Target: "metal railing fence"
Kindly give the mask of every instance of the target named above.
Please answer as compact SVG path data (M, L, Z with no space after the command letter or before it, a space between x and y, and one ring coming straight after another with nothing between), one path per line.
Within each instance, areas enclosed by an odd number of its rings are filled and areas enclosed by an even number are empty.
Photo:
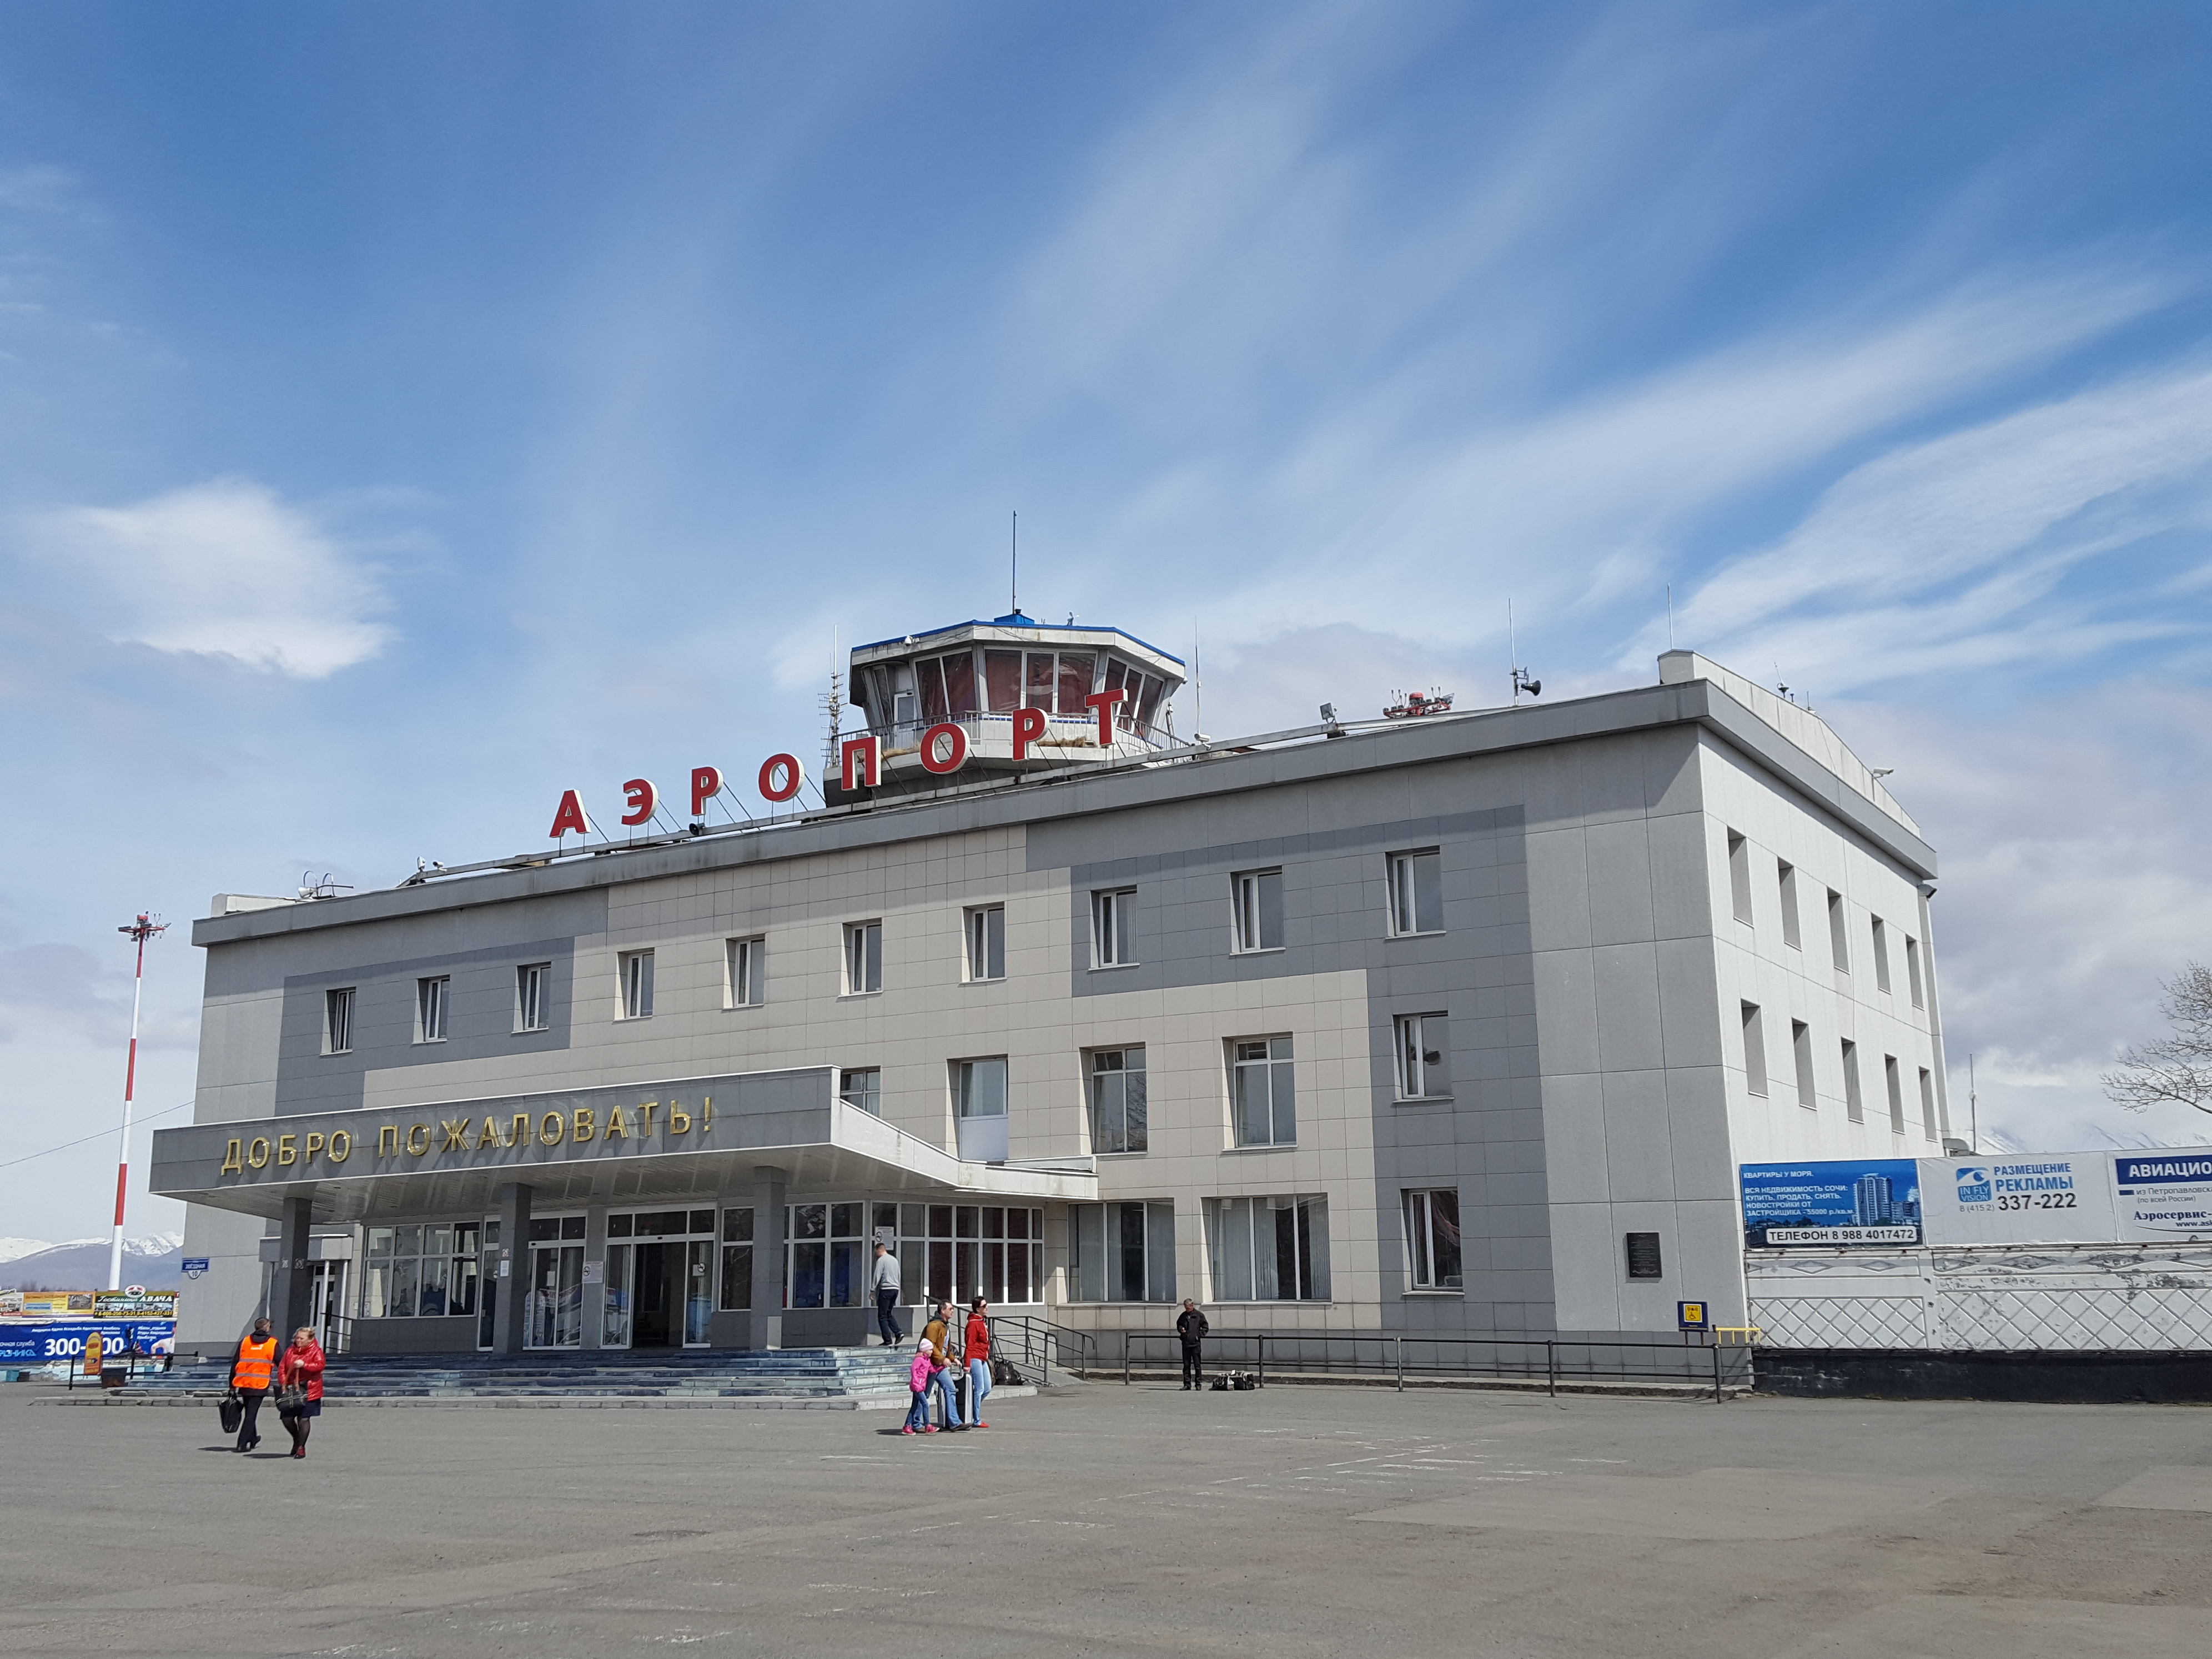
M1060 1325L1036 1316L994 1315L989 1318L994 1356L1005 1358L1043 1382L1048 1365L1074 1375L1085 1375L1100 1365L1100 1346L1096 1334Z
M1540 1382L1555 1396L1562 1382L1644 1382L1710 1387L1716 1400L1724 1400L1729 1388L1750 1388L1753 1350L1746 1346L1704 1340L1617 1338L1469 1338L1382 1334L1218 1332L1209 1334L1203 1347L1208 1370L1249 1368L1263 1386L1271 1365L1278 1375L1357 1376L1392 1382L1402 1392L1408 1379L1474 1378ZM1179 1365L1181 1340L1174 1333L1123 1331L1121 1336L1120 1370L1125 1385L1159 1355Z

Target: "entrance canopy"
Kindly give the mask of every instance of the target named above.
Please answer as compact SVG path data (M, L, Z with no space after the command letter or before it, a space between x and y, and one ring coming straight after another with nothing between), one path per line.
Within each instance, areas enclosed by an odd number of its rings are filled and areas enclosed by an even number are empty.
M1098 1185L1088 1158L1040 1164L969 1164L838 1098L831 1068L817 1066L381 1109L209 1123L155 1132L149 1187L160 1195L277 1219L288 1198L310 1197L314 1223L479 1212L494 1208L501 1185L528 1183L535 1207L701 1198L749 1186L758 1169L781 1170L788 1190L963 1194L1000 1200L1095 1201Z

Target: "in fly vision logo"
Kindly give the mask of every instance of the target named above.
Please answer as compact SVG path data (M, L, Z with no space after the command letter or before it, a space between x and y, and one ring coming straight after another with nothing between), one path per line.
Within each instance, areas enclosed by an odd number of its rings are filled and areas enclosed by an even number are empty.
M1972 1205L1986 1205L1995 1201L1990 1170L1983 1167L1960 1167L1954 1171L1956 1185L1956 1201L1962 1206Z

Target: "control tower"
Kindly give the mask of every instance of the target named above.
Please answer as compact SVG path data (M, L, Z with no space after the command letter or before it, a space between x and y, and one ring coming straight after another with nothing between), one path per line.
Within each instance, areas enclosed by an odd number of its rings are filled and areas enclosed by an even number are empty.
M876 788L844 792L835 777L823 781L831 802L907 793L952 781L933 775L921 763L924 735L944 725L957 726L966 738L967 759L961 777L1018 775L1081 763L1139 759L1171 743L1170 702L1185 677L1182 661L1115 628L1043 624L1017 611L988 622L975 620L854 647L850 655L850 696L881 745L880 783ZM1119 692L1110 704L1110 739L1101 747L1100 707L1090 699Z

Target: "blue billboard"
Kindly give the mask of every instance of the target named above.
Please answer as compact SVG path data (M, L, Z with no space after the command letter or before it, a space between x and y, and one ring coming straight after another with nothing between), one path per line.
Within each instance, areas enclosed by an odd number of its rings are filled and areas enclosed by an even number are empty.
M1918 1166L1913 1159L1868 1159L1748 1164L1740 1167L1746 1243L1748 1248L1917 1245L1923 1237Z
M96 1333L103 1339L105 1364L125 1364L126 1344L137 1350L142 1364L149 1358L172 1351L176 1322L164 1319L127 1320L0 1319L0 1363L10 1365L38 1365L82 1361L88 1337Z

